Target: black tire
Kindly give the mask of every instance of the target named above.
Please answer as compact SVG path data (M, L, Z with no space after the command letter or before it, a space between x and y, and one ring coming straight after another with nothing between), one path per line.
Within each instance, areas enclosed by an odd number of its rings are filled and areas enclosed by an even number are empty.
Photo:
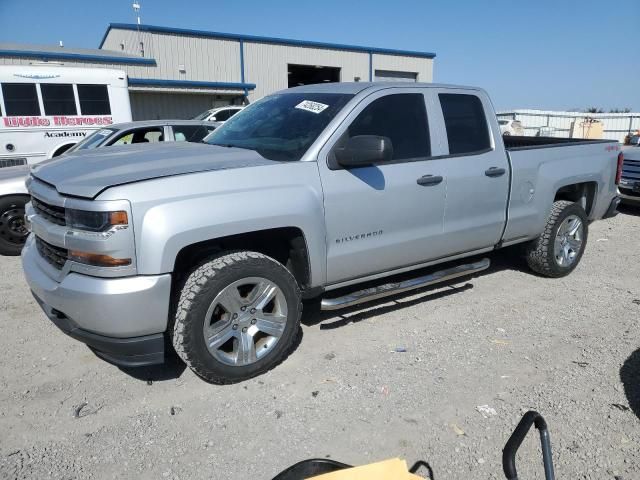
M174 348L179 357L198 375L208 382L218 384L236 383L262 374L278 365L289 355L295 343L299 329L302 307L300 290L294 277L282 264L267 256L256 252L240 251L241 252L224 253L209 259L191 272L182 288L176 310L173 328L170 331ZM281 290L286 300L287 314L284 330L272 349L261 358L248 365L228 365L216 358L209 351L205 342L203 330L204 325L209 307L220 292L233 283L249 277L260 277L271 281Z
M583 208L578 204L573 202L561 200L554 202L550 212L543 232L541 236L527 245L526 252L526 259L529 267L535 272L548 277L557 278L565 276L572 272L576 268L580 261L586 247L588 236L588 218ZM582 243L575 255L575 259L568 265L564 266L559 264L554 252L554 243L559 229L567 217L572 215L577 216L582 222Z
M28 234L24 226L24 221L25 205L29 201L29 197L21 195L12 195L0 198L0 255L13 256L20 255Z

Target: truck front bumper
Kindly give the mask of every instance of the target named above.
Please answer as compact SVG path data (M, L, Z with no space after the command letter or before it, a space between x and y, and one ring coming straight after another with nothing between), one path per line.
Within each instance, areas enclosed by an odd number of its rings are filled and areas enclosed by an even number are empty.
M66 334L88 345L98 356L116 365L130 367L163 363L171 284L170 274L152 276L139 276L120 278L99 278L73 273L68 274L58 283L47 274L49 266L38 254L32 236L27 242L22 254L23 271L34 296L49 319Z

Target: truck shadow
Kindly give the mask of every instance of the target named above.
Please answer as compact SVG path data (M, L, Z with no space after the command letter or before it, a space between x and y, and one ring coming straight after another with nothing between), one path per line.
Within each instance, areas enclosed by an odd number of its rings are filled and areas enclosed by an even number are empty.
M624 204L620 204L617 209L620 214L628 215L631 216L640 217L640 206L635 206Z
M624 388L625 394L627 398L629 406L636 416L640 419L640 349L634 351L624 363L620 370L620 378Z
M526 267L518 248L513 247L504 249L498 252L491 252L484 255L463 260L469 262L485 257L491 259L491 266L486 270L475 274L439 284L394 295L359 305L335 311L321 311L319 298L305 302L301 322L308 327L320 324L320 330L326 330L338 328L377 316L422 303L459 294L473 288L472 279L505 270L514 270L534 275ZM351 291L367 288L389 281L399 281L416 276L422 275L460 263L460 261L435 266L396 276L377 282L369 282L352 288ZM341 289L332 292L333 296L339 296L351 290ZM408 297L415 297L416 295L420 297L404 300Z

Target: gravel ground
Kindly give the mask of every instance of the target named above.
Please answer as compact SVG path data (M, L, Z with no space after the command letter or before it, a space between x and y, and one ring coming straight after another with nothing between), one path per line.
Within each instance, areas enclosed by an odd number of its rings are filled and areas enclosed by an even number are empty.
M208 385L176 362L167 367L125 372L98 359L86 347L62 334L44 317L26 289L17 258L0 258L0 478L269 479L290 464L309 457L328 457L356 465L396 456L429 461L437 479L472 479L501 478L501 448L523 412L536 408L549 422L558 479L640 479L640 255L640 210L625 209L625 214L592 225L587 251L578 269L566 279L551 280L530 275L510 252L493 255L491 271L455 284L340 313L314 313L312 304L303 316L302 342L286 362L262 377L231 386ZM535 434L526 439L518 464L522 478L544 478ZM496 412L483 416L476 408L485 404Z

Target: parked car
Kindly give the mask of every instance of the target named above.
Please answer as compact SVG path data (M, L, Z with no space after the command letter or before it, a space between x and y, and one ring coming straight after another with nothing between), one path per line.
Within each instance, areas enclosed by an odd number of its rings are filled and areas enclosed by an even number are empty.
M500 126L500 130L502 134L507 136L512 135L520 136L524 135L524 130L520 121L517 120L499 119L498 122Z
M630 138L630 146L624 148L624 161L619 184L619 193L623 203L631 205L640 206L640 135L635 135Z
M141 143L174 142L199 142L217 127L208 122L189 120L157 120L116 124L96 131L66 151L67 156L101 147L126 145ZM19 255L27 236L28 232L23 224L24 208L29 199L25 185L26 180L29 170L26 165L0 169L0 255Z
M265 372L287 358L298 334L303 299L319 298L322 310L334 310L482 271L489 266L489 259L460 261L509 245L524 244L529 268L547 277L562 277L573 271L584 254L590 222L615 215L617 203L616 178L621 166L617 141L502 136L488 96L482 89L431 84L357 83L308 85L279 92L256 101L207 138L209 145L191 144L100 151L61 158L34 168L27 184L33 201L26 208L32 232L22 253L22 263L27 282L48 318L66 333L90 346L99 356L118 365L135 366L163 363L167 344L202 378L215 383L236 382ZM381 279L445 262L458 263L406 280ZM383 284L364 288L357 285L375 281Z
M217 127L208 122L192 120L152 120L123 123L98 130L69 149L67 153L71 153L83 150L93 149L98 147L126 145L140 143L177 142L200 142Z
M211 122L215 122L221 124L229 119L239 112L245 107L241 106L228 106L226 107L221 107L208 110L195 117L194 120L199 120Z

